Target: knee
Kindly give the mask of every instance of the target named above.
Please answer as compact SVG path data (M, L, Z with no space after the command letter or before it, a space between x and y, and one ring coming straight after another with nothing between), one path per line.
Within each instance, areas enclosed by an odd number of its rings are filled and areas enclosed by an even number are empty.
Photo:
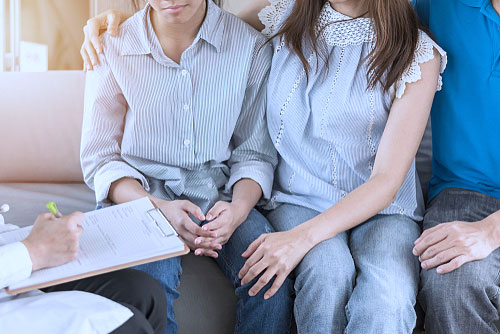
M420 292L420 299L425 309L430 308L434 305L439 305L440 309L447 306L455 308L457 304L463 303L468 304L472 300L476 300L482 295L488 296L488 287L494 285L493 281L488 281L488 275L482 275L482 268L480 268L480 261L473 263L468 263L452 272L447 274L438 274L435 269L422 272L422 288Z
M348 291L352 290L354 283L356 273L353 261L347 261L347 258L340 262L332 257L328 254L310 254L314 256L305 257L297 269L296 274L295 286L296 290L305 289L310 290L318 289L327 293L331 289L344 289Z
M146 314L153 309L162 313L166 313L166 297L161 285L158 281L146 273L138 270L128 270L126 279L129 291L133 295L132 297L135 302L131 303L143 312L144 310Z

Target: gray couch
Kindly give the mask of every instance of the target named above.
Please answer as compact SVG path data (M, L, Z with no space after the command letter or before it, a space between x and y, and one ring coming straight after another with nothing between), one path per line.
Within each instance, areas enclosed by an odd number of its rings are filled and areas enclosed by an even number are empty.
M0 204L9 203L12 210L4 216L8 223L24 226L32 224L39 213L46 211L45 204L49 201L56 201L61 212L68 213L75 211L89 211L95 209L95 201L93 193L82 181L78 157L81 121L83 106L84 74L80 72L50 72L46 73L0 73L0 85L2 89L0 101L0 114L3 126L0 132ZM189 255L183 257L183 274L180 287L181 297L174 303L180 333L231 333L234 325L236 299L230 282L226 279L213 260ZM430 134L428 130L418 158L419 171L425 185L430 175Z

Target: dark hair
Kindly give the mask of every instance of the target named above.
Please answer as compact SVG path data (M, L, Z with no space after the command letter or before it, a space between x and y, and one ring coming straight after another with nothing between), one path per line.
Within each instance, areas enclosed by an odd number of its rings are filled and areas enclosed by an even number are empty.
M368 9L366 14L373 20L376 39L374 47L368 56L368 85L371 89L379 82L386 92L400 77L413 60L419 36L418 29L423 29L409 0L364 0ZM306 71L307 79L311 68L304 54L304 46L309 47L322 59L328 64L328 56L325 42L320 37L322 33L317 31L316 27L321 11L327 0L320 1L316 0L297 0L290 15L285 21L282 27L272 38L279 36L283 39L285 43L300 59Z

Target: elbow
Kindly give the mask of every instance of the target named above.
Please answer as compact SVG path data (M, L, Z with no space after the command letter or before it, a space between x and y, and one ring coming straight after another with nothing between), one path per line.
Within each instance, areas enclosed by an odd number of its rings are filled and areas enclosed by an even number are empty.
M378 197L383 203L384 208L388 206L393 203L404 181L404 178L396 177L390 174L380 173L382 174L374 174L371 176L369 181L374 183L375 187L380 190L376 192Z

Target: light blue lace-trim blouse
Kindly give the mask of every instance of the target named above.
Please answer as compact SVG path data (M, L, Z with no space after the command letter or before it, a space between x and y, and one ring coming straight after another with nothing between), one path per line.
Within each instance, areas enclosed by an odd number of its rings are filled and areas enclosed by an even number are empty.
M437 49L441 55L441 72L446 67L446 53L422 31L413 62L388 94L379 86L367 90L367 63L362 61L369 53L374 43L374 31L371 19L367 18L352 19L335 11L327 1L321 13L317 27L321 30L327 44L330 64L329 70L310 50L305 54L312 67L308 83L301 61L277 38L273 39L274 53L268 88L268 105L267 109L268 127L273 142L280 155L272 196L267 208L272 209L283 203L295 204L323 212L370 178L375 158L393 100L403 95L406 83L418 81L421 77L419 64L427 62L434 57L433 48ZM423 202L420 183L413 163L395 201L380 213L405 215L417 220L423 219ZM265 27L263 34L270 36L276 32L289 14L294 4L294 0L270 0L271 4L258 14ZM441 86L441 78L437 84L437 91Z

